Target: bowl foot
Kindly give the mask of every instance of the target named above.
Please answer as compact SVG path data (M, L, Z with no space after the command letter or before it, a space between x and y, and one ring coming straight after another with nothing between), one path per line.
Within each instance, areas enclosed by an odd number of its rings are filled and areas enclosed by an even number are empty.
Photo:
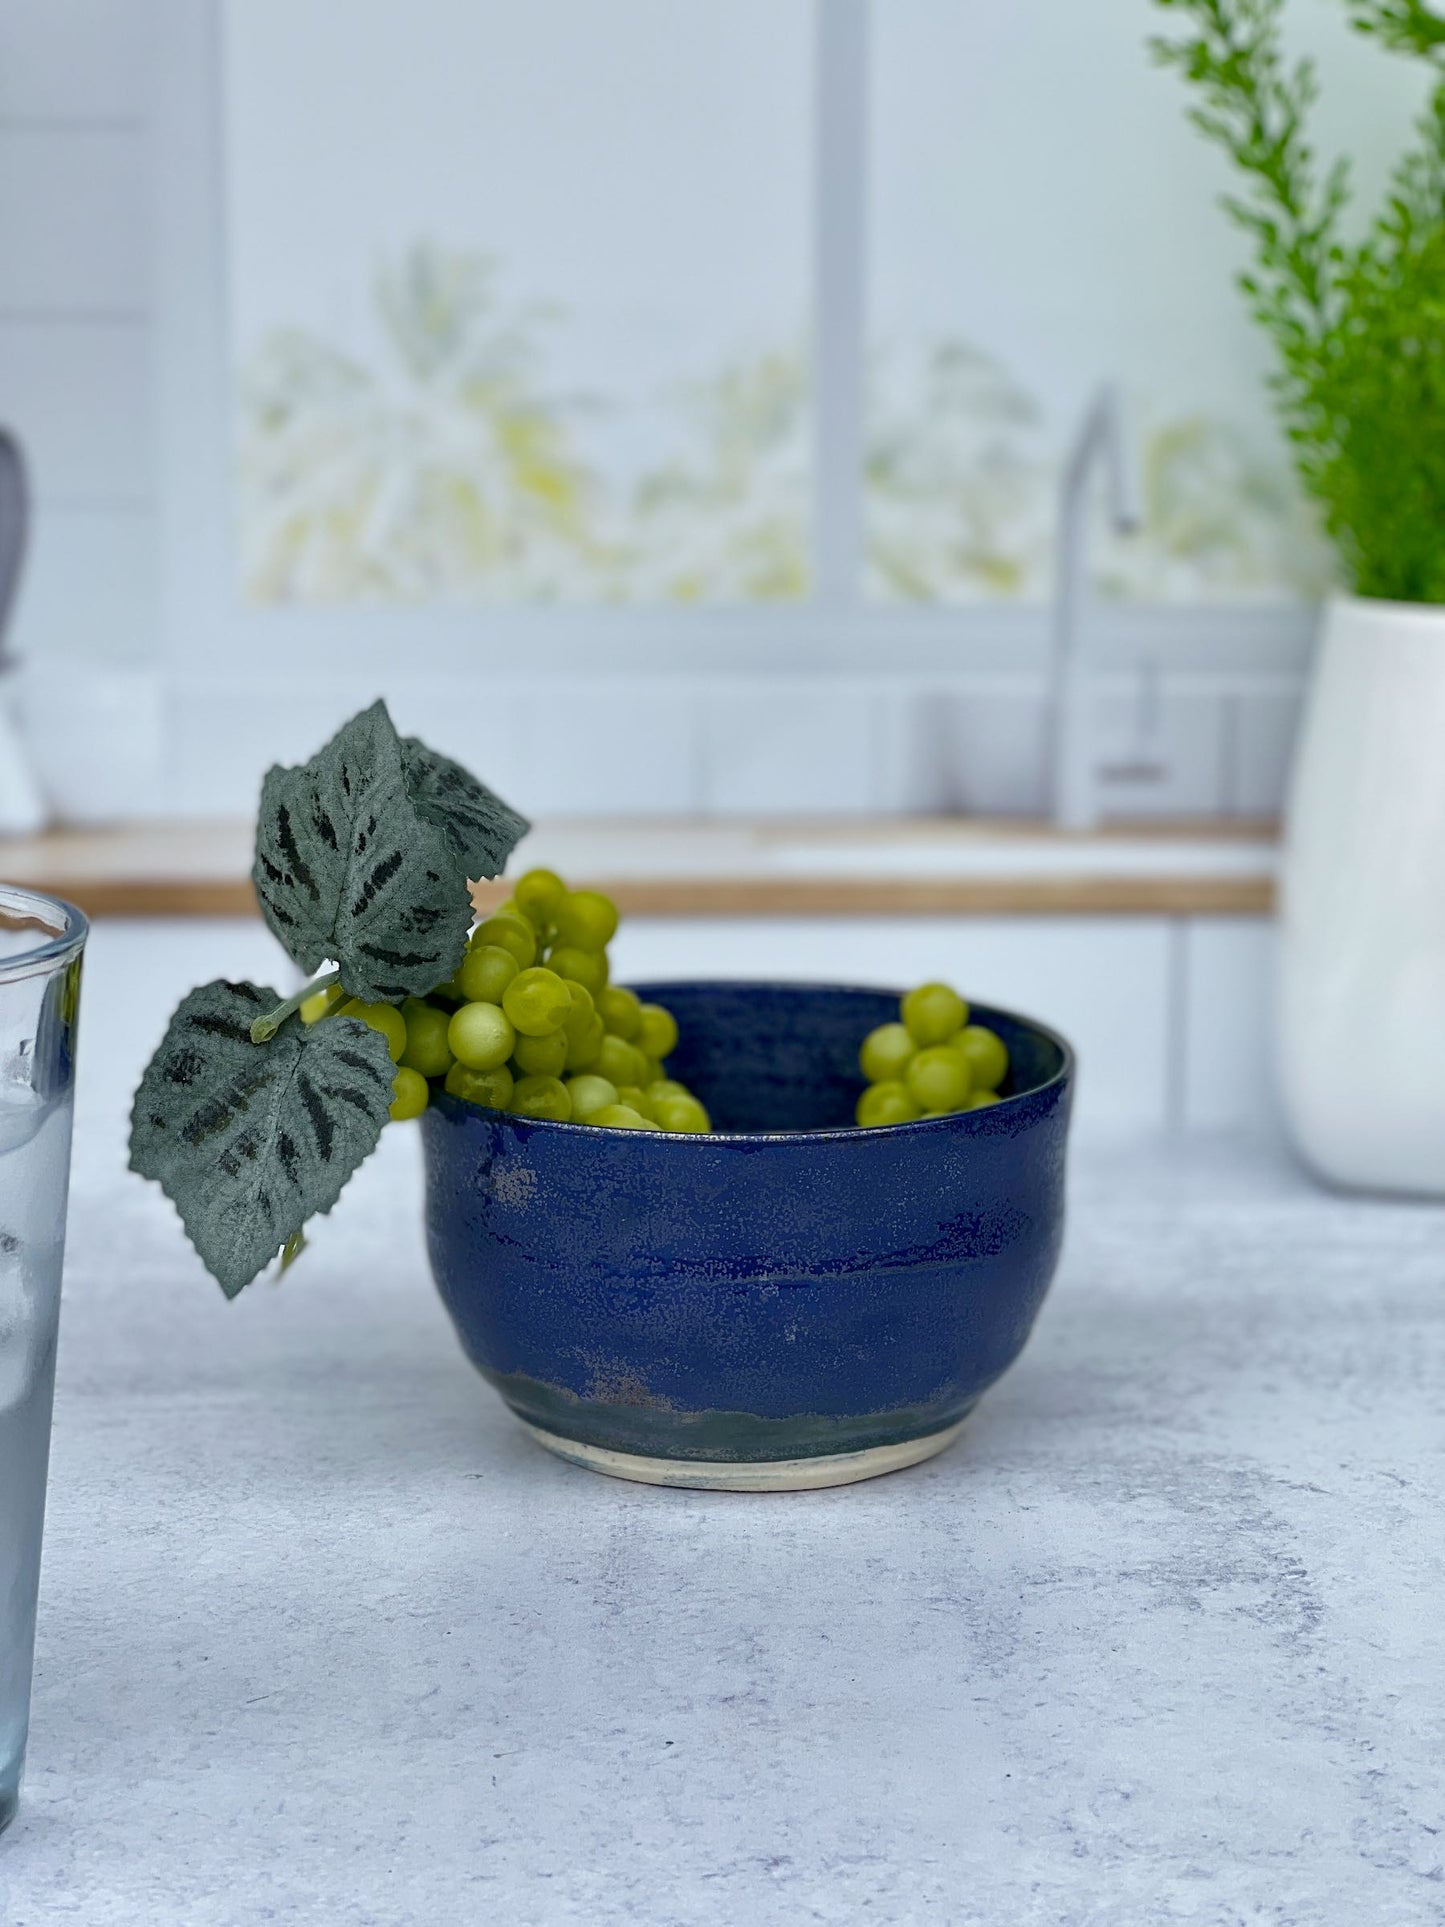
M965 1421L961 1419L943 1430L915 1439L850 1452L784 1460L731 1462L672 1459L620 1452L570 1439L521 1420L525 1430L543 1447L565 1460L611 1477L648 1484L701 1490L760 1492L817 1489L863 1481L918 1464L944 1451L958 1436Z

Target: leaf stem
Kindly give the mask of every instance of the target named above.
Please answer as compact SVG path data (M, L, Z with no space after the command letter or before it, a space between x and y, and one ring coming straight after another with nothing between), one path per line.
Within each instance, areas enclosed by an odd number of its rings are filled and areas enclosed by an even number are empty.
M286 1241L280 1255L278 1278L284 1276L308 1246L304 1228L293 1233Z
M252 1044L262 1045L271 1041L286 1021L299 1010L300 1006L313 995L340 982L340 969L334 969L320 975L273 1009L256 1018L249 1027Z

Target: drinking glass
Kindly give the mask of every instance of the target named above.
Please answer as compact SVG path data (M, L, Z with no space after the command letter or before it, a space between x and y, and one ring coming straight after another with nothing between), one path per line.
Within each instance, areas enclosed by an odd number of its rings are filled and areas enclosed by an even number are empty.
M86 920L69 904L0 884L0 1830L15 1812L27 1735L71 1146L76 1027Z

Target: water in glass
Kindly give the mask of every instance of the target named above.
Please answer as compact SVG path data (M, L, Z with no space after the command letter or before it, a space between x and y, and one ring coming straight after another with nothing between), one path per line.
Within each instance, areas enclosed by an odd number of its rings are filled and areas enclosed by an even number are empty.
M13 1816L26 1743L48 1458L71 1140L73 1039L79 965L73 961L7 981L21 945L12 920L7 930L7 892L0 890L0 1828ZM55 933L32 928L25 935L32 950Z

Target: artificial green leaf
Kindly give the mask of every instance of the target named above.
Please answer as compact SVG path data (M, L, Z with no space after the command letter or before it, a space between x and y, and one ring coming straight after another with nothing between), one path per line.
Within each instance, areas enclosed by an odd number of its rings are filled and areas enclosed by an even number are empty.
M233 1297L276 1257L313 1214L330 1210L350 1176L377 1143L392 1101L394 1070L384 1037L359 1020L335 1017L309 1027L291 1021L268 1045L251 1043L250 1023L279 1002L278 992L246 983L213 982L192 992L181 1003L141 1082L132 1112L131 1169L158 1181L176 1206L193 1245L228 1297Z
M461 766L413 737L402 739L403 760L409 792L421 813L445 832L464 867L468 881L498 876L513 849L531 824Z
M402 746L382 701L350 720L312 760L295 768L272 767L263 784L253 878L266 922L291 956L309 974L329 959L338 964L345 989L365 1001L397 1002L408 995L423 995L452 975L462 958L471 917L465 870L448 831L414 800L406 778Z

